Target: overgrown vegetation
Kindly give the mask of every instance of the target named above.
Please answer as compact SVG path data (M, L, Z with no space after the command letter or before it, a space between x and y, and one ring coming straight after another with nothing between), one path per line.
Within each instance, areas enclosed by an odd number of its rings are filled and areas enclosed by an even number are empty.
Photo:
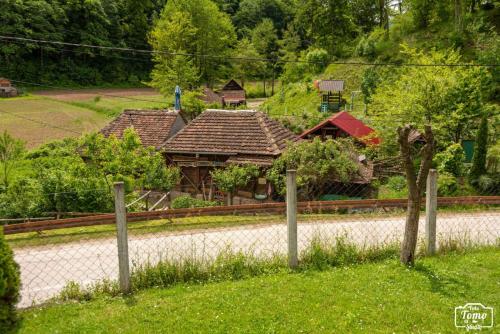
M213 180L219 189L224 192L228 194L228 204L231 205L233 201L233 197L238 189L246 186L254 179L259 176L260 172L259 168L255 165L246 165L242 166L234 164L232 164L224 168L214 170L210 172Z
M11 329L17 321L16 305L19 299L20 281L20 276L19 267L14 260L14 256L12 251L4 238L3 232L0 232L0 331L4 333Z
M289 144L288 148L279 158L274 161L272 166L267 172L267 177L273 184L278 194L284 195L286 191L286 169L295 169L297 172L297 186L301 189L300 194L305 198L315 198L319 195L324 194L325 187L334 182L348 182L358 171L359 167L357 159L356 150L352 142L348 140L329 140L322 142L318 137L311 141L305 141Z
M112 184L116 181L124 181L128 197L134 197L134 190L151 189L168 191L179 181L180 173L176 167L167 167L162 156L152 148L143 147L138 136L132 128L124 131L123 140L115 137L105 138L100 134L87 135L77 140L69 139L44 145L38 149L23 153L22 161L31 167L25 174L12 176L9 186L0 192L0 217L32 217L45 212L110 212L113 207Z
M207 207L219 205L219 204L221 204L216 201L208 201L192 197L187 195L183 195L183 196L176 197L173 201L172 199L171 207L172 209L189 208Z

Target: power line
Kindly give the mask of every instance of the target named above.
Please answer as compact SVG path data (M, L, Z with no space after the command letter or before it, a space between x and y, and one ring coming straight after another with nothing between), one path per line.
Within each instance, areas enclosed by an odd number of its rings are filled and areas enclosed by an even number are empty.
M120 59L131 60L140 62L145 63L151 64L153 62L149 59L144 58L130 57L118 56L114 54L98 53L100 54L95 54L92 56L105 57ZM46 47L39 45L35 46L42 50L46 50L49 52L55 52L59 53L70 52L80 54L88 55L88 52L82 51L83 50L69 49L56 49L52 47L46 46ZM19 45L23 45L24 43L20 41L10 41L10 43L19 44Z
M74 130L61 127L54 125L38 120L32 119L28 117L24 116L11 112L0 109L0 113L8 114L9 115L26 120L43 125L47 127L49 127L60 130L69 132L80 135L82 133Z
M289 63L327 64L337 64L363 66L400 66L423 67L498 67L500 64L472 64L463 63L457 64L435 63L431 64L409 63L400 63L378 62L373 63L361 62L333 61L325 62L319 61L293 60L277 59L257 57L242 57L224 56L193 53L181 53L162 50L155 50L137 49L125 47L102 46L96 45L77 43L73 43L18 37L0 35L0 39L5 40L11 40L49 44L98 49L113 51L131 52L145 54L162 54L174 56L183 56L209 58L231 60L256 61L269 62L274 63L278 62Z

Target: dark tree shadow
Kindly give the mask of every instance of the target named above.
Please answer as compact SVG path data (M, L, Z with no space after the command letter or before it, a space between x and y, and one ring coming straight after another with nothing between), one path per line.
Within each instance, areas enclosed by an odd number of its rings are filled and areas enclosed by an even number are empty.
M426 277L430 283L431 288L431 292L440 294L447 297L461 295L459 296L464 296L466 292L470 287L470 285L462 279L457 278L441 272L437 272L432 268L419 263L412 268Z

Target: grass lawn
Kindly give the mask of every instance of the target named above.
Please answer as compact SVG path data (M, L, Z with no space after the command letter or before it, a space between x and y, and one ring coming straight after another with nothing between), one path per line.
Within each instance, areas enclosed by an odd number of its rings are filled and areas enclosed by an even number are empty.
M136 96L131 96L130 99L118 97L99 96L97 99L93 98L89 99L79 100L67 101L68 104L85 108L101 113L110 117L114 117L118 115L126 109L165 109L172 107L173 103L172 99L168 99L160 95L148 95L144 96L138 95Z
M452 254L418 260L418 264L413 270L399 265L396 259L383 262L334 268L321 272L313 270L299 273L282 273L242 280L200 285L179 285L172 288L146 290L126 298L101 298L89 302L52 305L23 311L19 333L148 333L152 332L179 333L448 333L466 332L454 328L454 307L470 302L479 302L492 307L498 312L500 297L500 267L498 263L500 252L499 248L489 248L462 254ZM491 332L500 330L496 319L496 327Z
M26 142L27 148L33 148L47 142L68 137L76 137L83 133L98 130L104 126L109 120L106 116L93 110L83 108L47 98L41 97L27 96L0 100L0 120L0 132L6 130L13 136ZM58 128L50 127L43 123L47 123ZM66 131L62 129L67 129L75 132ZM34 120L34 121L27 120L27 118Z

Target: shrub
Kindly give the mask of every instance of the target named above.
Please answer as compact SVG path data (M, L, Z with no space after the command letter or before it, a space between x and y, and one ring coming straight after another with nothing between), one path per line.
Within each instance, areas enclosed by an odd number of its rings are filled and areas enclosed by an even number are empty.
M172 202L172 205L171 205L173 209L188 208L210 207L219 205L219 202L215 201L207 201L191 197L187 195L183 195L185 196L180 196L175 198Z
M444 172L439 174L437 182L438 186L438 196L447 196L452 195L456 193L459 187L456 177L448 173Z
M381 185L379 189L379 193L378 197L381 199L403 198L407 197L408 193L407 187L406 180L404 176L394 176L389 178L388 178L387 182L383 185Z
M462 176L464 173L464 166L465 158L463 149L461 145L456 143L447 147L444 151L439 153L435 155L434 161L437 166L437 170L441 173L447 173L451 174L455 176Z
M479 179L480 176L486 174L486 166L488 134L488 120L487 115L484 115L481 120L481 122L477 133L471 170L469 176L472 181Z
M4 238L3 233L0 232L0 332L7 332L7 330L15 324L17 316L16 313L16 304L19 298L20 279L19 266L14 260L13 253Z

